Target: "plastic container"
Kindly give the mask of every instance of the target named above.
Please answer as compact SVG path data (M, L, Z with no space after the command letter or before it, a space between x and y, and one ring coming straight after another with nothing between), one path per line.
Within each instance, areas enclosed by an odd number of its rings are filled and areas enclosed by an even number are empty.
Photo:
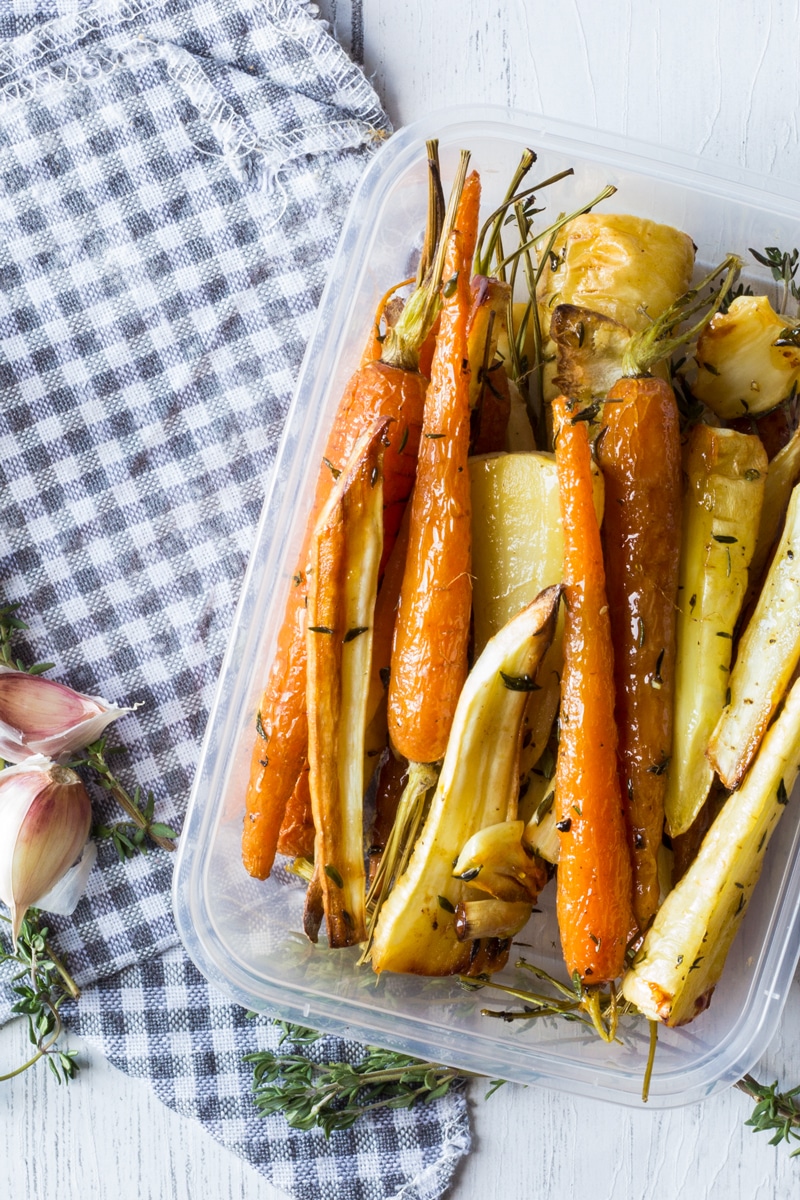
M740 172L725 177L698 161L532 116L485 108L451 110L396 133L377 154L354 197L286 423L206 736L176 867L174 894L177 924L189 954L208 979L245 1007L491 1076L639 1105L649 1039L645 1022L624 1021L621 1044L609 1046L579 1025L551 1020L508 1023L480 1016L481 1007L504 1008L502 996L487 989L471 994L453 981L373 974L369 967L356 968L357 953L310 946L301 934L304 884L278 866L266 883L250 879L240 863L240 839L255 712L310 505L317 460L344 384L358 362L378 299L390 284L409 275L410 249L424 223L426 196L425 138L438 135L445 181L451 179L459 148L468 147L482 176L485 213L500 201L524 145L540 156L531 181L572 165L576 175L544 195L550 211L570 211L612 182L619 190L605 210L632 212L677 226L693 236L701 263L717 262L725 252L795 244L800 208L788 186ZM763 874L709 1010L683 1030L660 1030L649 1108L693 1103L740 1078L762 1054L774 1033L800 953L797 904L800 897L800 831L794 799L769 850ZM541 897L543 910L519 937L523 955L563 977L550 887ZM499 979L520 981L513 950L509 966Z

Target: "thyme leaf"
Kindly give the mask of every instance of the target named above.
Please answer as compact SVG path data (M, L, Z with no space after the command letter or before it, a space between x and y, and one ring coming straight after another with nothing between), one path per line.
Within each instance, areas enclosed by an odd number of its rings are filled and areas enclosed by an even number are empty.
M92 834L99 839L111 839L120 861L130 858L138 852L146 852L148 841L164 850L173 851L179 833L166 824L155 820L155 797L151 791L144 794L137 784L131 796L113 772L107 761L107 755L120 752L118 747L109 747L105 735L88 746L81 757L72 760L69 765L75 768L86 767L92 772L98 785L115 799L126 814L127 820L108 825L96 825Z
M776 1146L782 1142L800 1141L800 1105L796 1098L800 1093L800 1085L782 1093L777 1091L777 1081L768 1086L759 1082L751 1075L747 1074L734 1085L755 1100L756 1104L748 1120L743 1123L757 1132L768 1132L772 1134L768 1144ZM800 1146L792 1152L791 1158L800 1155Z
M11 944L7 951L0 943L0 963L14 963L20 968L12 978L12 991L17 997L11 1012L27 1018L30 1041L36 1050L28 1061L0 1076L0 1081L6 1081L28 1069L44 1058L57 1082L69 1082L78 1073L77 1052L64 1050L59 1041L63 1030L59 1009L66 999L79 997L80 993L64 962L56 956L48 940L48 928L42 925L39 911L30 908L22 922L15 949ZM0 920L10 925L10 918L0 913Z
M302 1027L284 1024L281 1046L288 1042L294 1049L279 1052L264 1050L245 1056L244 1061L253 1065L253 1094L256 1107L262 1117L281 1112L292 1128L303 1130L320 1128L328 1138L334 1131L348 1129L363 1115L381 1108L397 1109L410 1108L419 1103L429 1103L447 1094L456 1082L467 1077L462 1071L419 1060L397 1052L366 1046L363 1058L357 1062L319 1062L296 1051L315 1042L317 1036Z

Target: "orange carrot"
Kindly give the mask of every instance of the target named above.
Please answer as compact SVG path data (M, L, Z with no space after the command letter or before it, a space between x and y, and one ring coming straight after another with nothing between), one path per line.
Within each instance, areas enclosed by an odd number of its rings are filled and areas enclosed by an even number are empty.
M591 468L591 453L585 422L571 420L572 403L562 396L552 403L564 541L564 581L566 606L559 751L556 772L556 807L560 844L557 884L557 916L567 968L587 983L596 984L616 978L623 969L626 946L633 929L631 865L627 840L625 814L617 767L617 736L614 715L614 665L600 534L594 507Z
M671 745L678 578L682 504L681 448L678 411L672 389L662 380L652 377L623 378L611 388L603 412L604 433L598 443L597 457L605 480L605 509L603 541L614 652L620 780L627 802L634 884L633 903L638 926L645 931L660 902L657 861L664 825L664 802Z
M466 329L470 303L469 277L477 230L480 184L474 172L465 185L443 272L445 282L439 332L426 401L410 521L409 542L394 641L389 684L389 727L391 742L399 755L415 762L434 762L443 756L461 688L466 677L471 601L471 507L467 462L470 432L469 387Z
M363 366L370 362L380 360L382 353L385 336L380 334L381 322L387 314L387 310L394 297L396 292L414 282L413 278L404 280L388 289L379 302L375 315L370 335L362 355L361 365ZM420 370L422 374L426 374L422 366L422 361L420 356ZM393 301L398 304L402 304L402 301Z
M313 859L315 837L309 780L309 769L307 764L301 771L294 790L288 801L277 844L277 852L286 856Z
M381 416L389 419L383 468L384 536L381 571L389 556L414 479L427 380L418 371L419 350L436 315L432 299L441 279L446 241L437 250L429 287L418 289L384 343L383 360L364 362L350 381L338 409L318 477L316 492L296 573L289 594L276 649L256 719L256 736L251 761L242 844L243 862L250 875L266 879L272 868L281 826L293 827L306 822L306 811L285 813L306 760L308 740L306 705L306 615L307 587L305 568L315 521L364 430ZM453 229L469 156L464 151L445 219L445 231ZM304 789L297 789L298 804L305 804Z
M275 654L257 716L257 734L251 763L243 838L243 859L246 869L257 878L266 878L272 867L281 825L305 824L304 811L285 813L306 760L308 733L306 710L306 620L307 584L304 564L294 575ZM360 368L347 385L325 453L300 559L302 565L307 560L311 530L338 477L364 430L382 415L391 418L384 458L384 490L385 522L384 543L393 541L413 484L427 381L419 373L373 361ZM307 804L302 788L297 795L298 804Z

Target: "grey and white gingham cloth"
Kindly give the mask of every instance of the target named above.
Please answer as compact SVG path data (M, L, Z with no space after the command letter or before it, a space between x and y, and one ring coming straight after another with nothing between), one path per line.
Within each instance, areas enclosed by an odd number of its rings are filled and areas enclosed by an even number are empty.
M159 819L179 827L274 451L349 196L387 122L371 86L300 0L13 0L0 0L0 587L4 600L20 600L32 656L56 663L51 675L84 691L138 707L114 728L125 749L116 771L155 795ZM290 1131L281 1117L258 1119L250 1097L251 1071L240 1062L245 1052L277 1044L278 1032L266 1019L252 1020L206 984L179 947L170 911L171 856L158 850L120 865L106 842L74 919L53 919L57 942L83 989L81 1001L64 1009L69 1027L94 1041L125 1071L148 1078L167 1105L193 1116L287 1192L299 1197L432 1199L442 1194L470 1140L464 1098L453 1094L423 1109L385 1114L330 1138ZM112 801L95 795L98 819L118 819ZM331 1056L358 1052L329 1038L321 1050Z

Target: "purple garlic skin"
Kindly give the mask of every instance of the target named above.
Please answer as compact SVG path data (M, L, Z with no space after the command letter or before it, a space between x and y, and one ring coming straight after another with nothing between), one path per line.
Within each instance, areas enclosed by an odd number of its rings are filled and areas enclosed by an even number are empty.
M48 894L69 871L81 854L89 835L92 814L90 800L79 777L72 771L40 756L33 756L23 763L0 772L0 898L10 909L15 941L26 910Z
M17 764L37 754L56 760L65 760L97 739L111 722L131 709L117 707L99 698L79 693L64 685L40 675L33 675L0 665L0 759Z

